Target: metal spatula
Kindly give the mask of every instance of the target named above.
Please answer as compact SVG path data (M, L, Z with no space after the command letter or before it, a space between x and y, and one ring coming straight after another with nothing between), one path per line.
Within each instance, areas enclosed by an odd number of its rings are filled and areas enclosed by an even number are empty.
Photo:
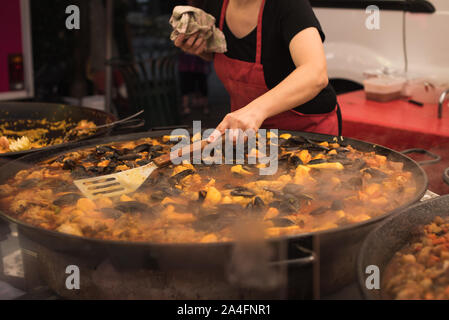
M77 180L74 181L75 184L85 197L92 199L103 197L109 197L118 196L136 191L153 172L157 169L165 166L170 163L172 158L176 158L188 153L191 154L196 150L203 150L208 143L206 140L201 140L176 150L168 154L163 155L155 159L149 164L136 168L117 173L97 177Z

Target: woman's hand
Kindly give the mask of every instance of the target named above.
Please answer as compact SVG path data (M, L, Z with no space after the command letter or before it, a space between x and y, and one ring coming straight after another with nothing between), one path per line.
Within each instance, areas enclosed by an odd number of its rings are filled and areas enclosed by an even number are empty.
M198 32L189 36L184 34L180 34L174 41L175 46L187 53L190 54L199 56L209 61L208 57L209 53L206 52L207 46L207 41Z
M255 105L251 104L245 107L238 110L234 112L227 114L222 121L216 128L214 132L209 136L208 141L212 142L225 133L226 129L230 129L229 134L229 138L235 142L239 137L239 128L243 131L249 130L253 130L255 132L259 129L263 122L266 118L265 114L258 109Z

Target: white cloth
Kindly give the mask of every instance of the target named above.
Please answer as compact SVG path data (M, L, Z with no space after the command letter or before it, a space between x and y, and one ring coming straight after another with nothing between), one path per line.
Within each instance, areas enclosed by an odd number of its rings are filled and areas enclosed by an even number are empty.
M223 32L215 27L215 18L201 9L190 6L176 6L171 17L169 22L173 28L170 38L173 42L179 34L191 35L199 31L207 42L207 52L223 53L227 51L226 41Z

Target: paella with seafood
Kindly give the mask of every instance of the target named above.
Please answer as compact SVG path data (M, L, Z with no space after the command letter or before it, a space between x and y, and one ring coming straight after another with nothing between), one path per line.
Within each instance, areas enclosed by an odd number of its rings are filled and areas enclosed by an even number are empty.
M65 120L59 121L49 121L45 119L39 120L33 120L22 119L7 121L0 124L0 153L16 152L29 150L64 143L95 133L95 129L96 125L92 121L82 120L77 123L71 123ZM54 135L58 137L50 137Z
M444 218L437 216L432 223L419 227L415 230L414 239L406 246L394 255L385 272L384 288L386 298L392 299L407 300L411 299L415 300L428 299L426 300L442 299L449 300L449 218Z
M358 150L341 142L312 141L303 137L286 133L278 136L274 144L269 138L266 143L277 149L278 169L275 174L268 176L259 175L259 170L265 164L192 164L187 161L156 170L136 192L111 198L103 197L93 200L84 197L72 182L76 180L118 172L147 164L153 159L170 151L173 145L168 136L113 143L80 149L52 158L20 171L5 184L0 185L0 207L3 212L16 219L41 228L83 237L110 240L161 243L211 243L233 241L235 227L244 219L264 225L264 236L268 238L332 229L369 220L399 207L412 199L418 187L412 173L405 169L402 162L395 162L380 154ZM246 156L254 154L254 150L246 150Z

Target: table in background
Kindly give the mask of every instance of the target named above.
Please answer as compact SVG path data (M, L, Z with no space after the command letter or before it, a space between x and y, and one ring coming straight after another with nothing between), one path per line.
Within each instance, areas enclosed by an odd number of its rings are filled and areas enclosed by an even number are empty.
M429 178L429 188L439 194L449 194L449 186L443 182L442 175L445 168L449 167L449 110L443 110L443 118L438 120L438 106L434 104L425 104L421 107L410 103L405 100L397 100L385 103L366 100L364 92L360 90L344 94L338 96L338 100L341 106L343 118L343 135L349 137L371 142L391 148L399 151L412 148L420 148L428 150L443 157L439 164L423 166Z

